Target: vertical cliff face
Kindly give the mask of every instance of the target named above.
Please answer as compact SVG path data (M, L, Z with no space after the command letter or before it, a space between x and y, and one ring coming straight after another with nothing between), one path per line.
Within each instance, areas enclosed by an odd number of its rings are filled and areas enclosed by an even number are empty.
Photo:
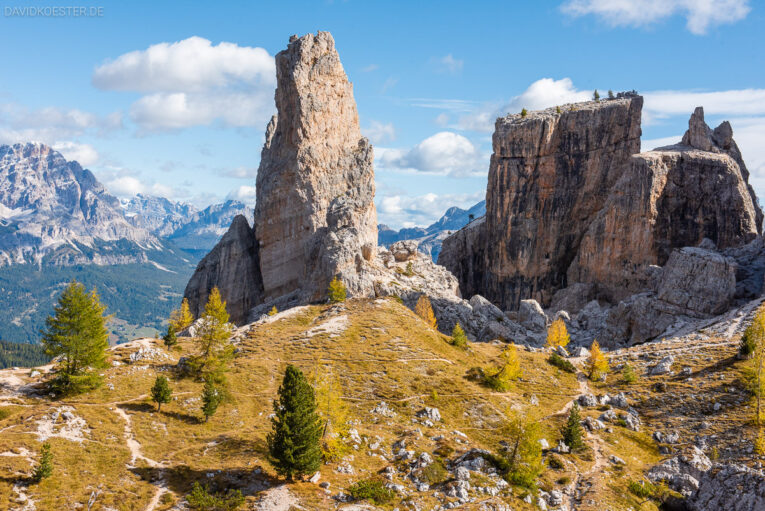
M364 251L371 255L376 246L377 230L374 191L373 150L366 138L361 136L352 85L346 77L331 35L325 31L299 38L293 36L287 49L276 55L277 78L276 103L278 113L269 125L257 178L257 198L255 221L265 297L273 298L299 290L313 299L319 298L334 275L340 274L352 292L361 293L363 285L358 277Z
M259 259L254 233L244 216L237 215L226 233L211 251L203 258L186 287L184 295L188 300L192 314L197 318L202 315L209 294L213 287L218 287L225 302L232 322L239 323L246 321L248 311L262 301L263 286L260 274Z
M245 228L246 221L236 219L227 234L201 263L184 293L199 313L212 286L218 286L234 321L240 323L247 320L247 312L253 307L289 294L292 303L325 299L329 281L336 276L344 281L351 296L374 294L374 282L365 270L376 255L377 226L374 193L373 150L366 138L361 136L352 85L347 79L330 33L320 32L315 35L292 36L287 49L276 55L277 88L275 94L277 113L268 124L257 177L257 195L253 229Z
M748 180L748 173L732 136L730 125L726 122L712 132L704 122L703 109L697 108L689 122L689 128L681 143L636 155L631 158L627 169L611 191L604 207L587 231L577 256L568 273L569 282L584 282L596 284L603 298L616 301L650 286L649 265L664 266L674 248L699 245L705 237L721 249L743 245L756 237L762 230L762 214Z
M583 234L604 203L609 190L621 175L630 156L639 151L642 97L636 95L607 101L585 103L521 115L511 115L497 120L487 190L486 238L490 241L486 251L482 294L503 308L516 309L522 299L532 298L547 304L554 292L567 284L566 272L578 249Z

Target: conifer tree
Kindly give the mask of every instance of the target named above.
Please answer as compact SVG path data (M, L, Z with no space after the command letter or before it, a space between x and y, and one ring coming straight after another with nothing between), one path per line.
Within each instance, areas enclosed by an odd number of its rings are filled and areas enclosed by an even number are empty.
M65 288L54 309L54 315L46 318L46 329L43 333L42 341L46 354L51 357L60 357L59 377L57 381L65 390L71 386L75 386L79 376L87 372L87 368L105 367L106 352L108 345L108 332L105 325L107 319L103 314L106 308L101 304L95 289L88 293L80 282L73 281Z
M575 402L572 407L567 421L562 432L564 441L572 451L578 450L584 447L583 434L583 430L581 424L579 405Z
M40 460L38 464L35 468L32 475L32 481L39 483L42 480L51 476L53 471L53 457L50 444L46 442L43 445L40 452Z
M275 316L277 313L278 315L278 310L276 306L275 305L269 310L268 315L269 316Z
M347 435L349 429L348 422L348 407L342 399L342 389L339 382L335 379L332 366L320 366L313 378L317 411L323 422L321 442L322 457L324 461L336 461L346 449L346 445L341 439Z
M614 99L615 97L613 91L609 89L608 92L608 99Z
M218 288L214 287L210 292L197 333L196 341L199 351L197 359L199 372L206 375L215 373L218 378L223 377L219 374L225 367L225 365L233 355L233 347L228 341L231 334L231 326L229 322L229 316L226 310L226 303L222 300Z
M151 391L152 400L157 403L157 412L160 412L161 404L170 402L172 394L172 390L169 386L167 378L163 376L157 376L157 377Z
M179 309L174 310L171 314L169 323L173 325L176 332L182 331L192 324L194 320L193 316L191 313L189 303L187 298L184 298Z
M437 328L437 321L432 308L431 303L427 295L422 294L419 298L415 306L414 313L426 322L430 326L435 329Z
M515 484L527 487L533 486L535 480L541 473L543 468L542 459L542 449L539 441L541 437L541 429L540 424L516 412L511 412L502 429L502 436L506 439L505 458L507 462L509 479Z
M600 99L600 95L597 89L595 89L593 94L593 98L595 101L599 101Z
M166 347L170 348L176 345L177 343L176 329L173 323L168 324L167 333L163 337L163 341Z
M547 336L547 346L554 349L559 346L563 347L567 346L570 341L570 337L567 331L564 320L560 318L554 320L548 329Z
M607 358L600 348L597 340L594 340L590 349L590 355L587 362L588 377L593 381L600 381L610 370L609 364Z
M508 390L510 382L516 380L522 376L522 372L518 355L517 346L514 344L509 344L502 352L500 356L501 365L498 369L487 372L486 383L494 390L503 392Z
M347 292L346 287L342 281L335 276L329 285L328 290L328 296L330 303L337 303L344 302L347 296Z
M223 398L222 393L217 387L211 379L206 379L202 394L202 412L205 417L205 422L207 422L211 416L215 414Z
M526 108L522 108L521 113L520 111L521 116L525 118L527 116L528 112Z
M278 392L279 398L274 401L274 416L272 420L272 431L267 438L271 459L278 473L292 480L314 472L320 467L321 459L320 439L322 434L322 422L317 413L314 391L300 369L288 364L284 378Z
M451 344L455 346L463 349L467 349L468 345L468 340L466 335L458 321L454 327L452 331Z

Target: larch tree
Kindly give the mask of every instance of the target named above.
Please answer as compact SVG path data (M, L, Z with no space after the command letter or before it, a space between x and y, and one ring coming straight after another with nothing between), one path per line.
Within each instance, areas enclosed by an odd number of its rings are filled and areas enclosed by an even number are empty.
M345 301L347 296L347 291L346 286L337 276L333 278L328 287L328 298L331 303L340 303Z
M587 362L587 367L588 377L593 381L600 381L610 370L608 359L601 349L597 340L594 340L590 349L590 355Z
M64 390L76 387L81 378L91 369L105 366L108 343L107 319L104 315L106 307L102 305L96 291L87 292L83 284L73 280L63 291L54 310L54 314L46 319L46 328L43 332L42 343L47 355L51 357L60 357L59 374L57 382Z
M209 294L202 319L199 323L195 339L199 353L197 357L198 372L203 375L215 374L217 378L222 378L221 372L225 369L225 365L233 355L233 347L229 342L232 329L226 308L226 304L222 299L218 288L214 287Z
M180 308L173 311L170 316L169 322L174 328L176 333L185 329L193 323L194 319L193 315L191 313L189 303L187 298L183 298Z
M268 434L267 441L271 460L277 472L291 480L297 477L301 478L307 474L315 472L321 466L321 450L320 441L323 430L323 422L318 414L314 390L300 370L296 366L288 365L281 385L278 392L278 399L274 401L274 415L272 419L272 431Z
M541 473L543 469L541 445L539 441L541 437L541 428L539 423L525 416L513 411L508 416L502 428L502 436L506 439L505 443L504 454L508 466L507 473L511 481L515 484L526 487L532 487L536 479Z
M747 380L755 402L755 418L756 433L755 448L759 455L765 454L765 438L762 427L762 398L765 393L765 308L761 308L754 317L752 322L746 329L742 343L747 343L750 351L750 361L745 373L746 380Z
M463 349L468 349L468 340L466 335L458 321L452 330L451 343L454 346Z
M434 313L432 307L431 303L427 295L422 294L419 298L415 306L414 313L426 322L430 326L435 329L437 326L437 321Z
M547 346L554 349L559 346L563 347L567 346L570 341L570 337L567 331L565 323L562 318L555 319L547 330Z

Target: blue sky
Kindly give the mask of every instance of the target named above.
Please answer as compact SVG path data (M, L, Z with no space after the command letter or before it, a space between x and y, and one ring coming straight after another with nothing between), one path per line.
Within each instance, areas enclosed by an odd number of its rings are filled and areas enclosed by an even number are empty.
M704 105L710 126L729 118L760 197L765 193L765 35L765 6L746 0L555 0L532 2L373 1L235 2L77 2L84 6L101 8L102 16L18 16L14 8L55 5L10 0L0 7L0 143L34 140L48 142L94 171L113 193L124 196L139 192L162 195L203 206L231 196L254 202L254 183L266 121L273 111L273 56L285 47L290 35L330 30L355 91L362 129L375 145L378 214L381 222L396 226L431 223L451 205L470 206L484 196L494 117L501 114L587 98L596 87L601 91L636 89L646 96L642 131L645 149L680 138L694 106Z

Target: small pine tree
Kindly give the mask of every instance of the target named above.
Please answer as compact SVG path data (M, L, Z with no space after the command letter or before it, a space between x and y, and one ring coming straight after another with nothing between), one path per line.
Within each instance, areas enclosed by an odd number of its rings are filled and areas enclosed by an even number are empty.
M588 377L593 381L600 381L610 370L609 364L607 358L600 348L597 340L594 340L590 349L590 355L587 362L587 367Z
M423 294L419 298L415 306L414 313L426 322L430 326L435 329L437 328L437 321L430 302L428 296Z
M33 471L32 478L33 482L39 483L42 480L51 476L53 471L53 457L50 444L46 442L43 445L40 452L40 461Z
M153 401L157 403L157 412L159 412L162 404L171 402L172 391L165 376L157 376L154 384L151 390L151 396Z
M271 460L277 472L290 480L316 471L321 465L321 450L320 443L323 427L321 419L317 413L314 390L308 382L300 369L288 364L278 393L279 397L274 402L274 416L272 420L272 429L267 438Z
M414 273L413 262L409 261L406 266L404 273L404 275L408 276L409 277L414 276L415 272Z
M195 319L191 313L189 303L187 298L183 298L180 308L175 310L171 313L169 323L175 327L176 332L182 331L192 324Z
M636 383L638 379L638 375L634 369L629 363L625 363L622 372L622 379L625 384L631 384Z
M608 99L614 99L615 97L613 91L609 89L608 92Z
M332 280L329 285L328 292L328 296L330 303L337 303L344 302L347 297L347 292L346 287L342 281L336 276Z
M220 373L224 369L226 364L233 355L233 347L228 341L231 334L231 326L229 322L229 316L226 310L226 304L222 299L218 288L214 287L210 292L197 333L196 341L199 352L197 359L198 371L202 374Z
M593 98L595 101L599 101L600 99L600 95L597 89L595 89L593 94Z
M556 106L556 112L557 114L561 114L561 110L560 106Z
M527 116L528 112L526 108L522 108L521 113L521 117L525 118Z
M56 381L64 392L74 388L76 383L89 368L104 367L108 345L108 332L106 328L107 317L103 315L106 307L101 304L95 289L88 293L80 282L73 281L65 288L54 309L54 314L46 319L46 329L43 333L42 341L46 354L51 357L60 357L59 376Z
M201 398L202 400L202 412L205 418L205 422L207 422L211 416L215 414L222 400L222 392L217 387L211 379L206 379Z
M268 316L275 316L277 313L278 315L278 310L276 306L274 305L270 310L268 313Z
M166 347L170 348L176 345L177 343L176 329L173 323L168 324L167 333L163 337L163 341Z
M456 323L452 331L451 344L456 347L464 349L468 349L468 340L466 335L459 323Z
M578 450L584 447L583 434L583 430L581 424L581 420L579 407L577 403L574 403L572 407L567 421L562 431L564 442L569 446L572 451Z
M567 331L565 323L562 318L555 319L547 330L547 346L554 349L559 346L563 347L567 346L570 341L570 337Z

